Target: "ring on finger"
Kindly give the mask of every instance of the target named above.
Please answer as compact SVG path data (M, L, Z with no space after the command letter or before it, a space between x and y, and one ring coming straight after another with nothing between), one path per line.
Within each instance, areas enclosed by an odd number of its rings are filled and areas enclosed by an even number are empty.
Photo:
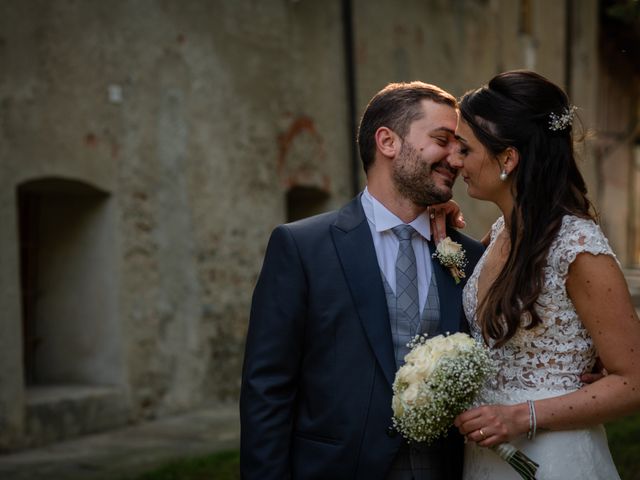
M485 433L484 433L482 429L479 429L479 432L482 438L482 440L485 440L487 437Z

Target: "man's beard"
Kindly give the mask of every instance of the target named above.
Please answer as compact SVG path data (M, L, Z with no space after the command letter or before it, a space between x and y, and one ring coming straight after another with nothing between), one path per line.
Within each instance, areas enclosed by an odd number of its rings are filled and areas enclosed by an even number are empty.
M392 179L396 188L401 195L419 206L426 207L430 205L447 202L452 196L451 188L438 187L435 183L432 177L433 170L440 165L440 162L433 164L428 164L422 160L417 150L405 141L398 158L394 164L392 172Z

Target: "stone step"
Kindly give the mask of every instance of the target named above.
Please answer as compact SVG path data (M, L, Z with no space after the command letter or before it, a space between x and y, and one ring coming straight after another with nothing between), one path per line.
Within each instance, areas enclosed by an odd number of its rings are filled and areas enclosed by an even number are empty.
M202 410L103 433L84 436L73 440L52 444L48 446L0 456L0 479L23 480L113 480L137 475L172 460L193 456L198 456L239 447L239 417L237 404L225 404Z

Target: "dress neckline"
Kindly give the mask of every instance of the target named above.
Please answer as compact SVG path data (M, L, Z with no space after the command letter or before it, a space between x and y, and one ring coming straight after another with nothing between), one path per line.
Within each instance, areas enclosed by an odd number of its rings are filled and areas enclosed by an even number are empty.
M489 244L483 253L465 287L470 289L469 301L471 301L470 308L471 317L467 320L474 325L478 331L480 329L477 313L478 300L478 282L486 260L488 255L494 247L497 238L499 234L504 228L504 217L501 216L493 225Z

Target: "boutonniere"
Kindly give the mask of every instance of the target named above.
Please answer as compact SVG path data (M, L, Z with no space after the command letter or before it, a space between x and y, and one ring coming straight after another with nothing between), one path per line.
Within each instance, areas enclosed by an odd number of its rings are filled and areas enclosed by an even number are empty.
M465 278L464 268L467 264L467 261L465 251L459 243L452 241L450 237L447 237L438 243L435 253L431 256L435 258L446 268L448 268L457 285L459 283L461 278Z

